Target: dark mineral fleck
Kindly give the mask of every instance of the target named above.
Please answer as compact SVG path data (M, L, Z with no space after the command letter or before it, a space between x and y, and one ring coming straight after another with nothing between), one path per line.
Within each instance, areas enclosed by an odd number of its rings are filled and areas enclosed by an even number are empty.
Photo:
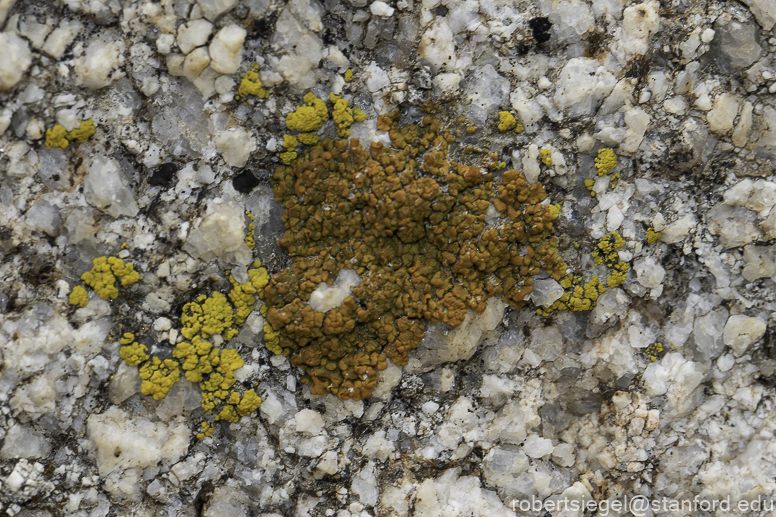
M246 194L252 191L259 184L259 180L254 176L252 172L248 171L245 171L234 177L233 182L233 186L236 190L242 194Z
M156 168L151 177L149 182L151 186L155 186L166 187L170 185L175 175L178 170L178 166L176 164L168 162L162 164Z
M549 31L552 25L552 24L547 17L535 17L528 22L529 27L532 31L534 39L539 43L544 43L550 39Z

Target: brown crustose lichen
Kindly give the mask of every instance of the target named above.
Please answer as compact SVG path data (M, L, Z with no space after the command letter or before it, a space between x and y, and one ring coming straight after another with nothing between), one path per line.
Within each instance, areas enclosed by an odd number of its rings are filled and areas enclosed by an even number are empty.
M359 400L368 396L377 383L377 371L387 367L387 358L402 366L424 336L424 321L460 326L469 309L482 313L490 296L503 296L513 307L521 308L532 289L532 277L542 269L559 280L567 268L557 253L557 238L553 236L553 216L542 185L529 186L520 171L506 170L499 182L488 169L454 162L447 156L453 136L427 115L419 125L400 125L398 112L380 116L377 129L390 132L391 148L375 142L364 150L357 139L335 141L327 138L311 149L308 157L276 168L273 177L274 196L284 209L283 220L287 229L280 242L292 260L289 268L272 276L264 292L267 320L279 337L279 346L292 364L307 370L302 380L312 387L312 394L332 393L343 399ZM309 296L321 282L331 283L343 267L355 270L363 281L341 305L323 314L308 305ZM496 211L487 225L486 212L492 203Z

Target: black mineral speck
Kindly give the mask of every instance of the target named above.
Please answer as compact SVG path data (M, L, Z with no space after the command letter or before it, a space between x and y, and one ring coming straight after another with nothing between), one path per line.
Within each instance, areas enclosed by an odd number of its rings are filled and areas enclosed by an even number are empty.
M529 27L532 31L534 39L539 43L544 43L550 39L549 31L552 25L552 24L547 17L535 17L528 22Z
M233 182L233 186L235 190L242 194L246 194L250 192L259 185L259 180L254 176L252 172L249 171L245 171L234 177Z
M431 9L431 13L436 16L443 17L447 16L447 15L449 11L448 7L447 7L443 5L438 6Z
M175 163L168 162L169 163L164 163L157 167L150 178L149 182L151 186L155 186L166 187L170 185L179 167Z

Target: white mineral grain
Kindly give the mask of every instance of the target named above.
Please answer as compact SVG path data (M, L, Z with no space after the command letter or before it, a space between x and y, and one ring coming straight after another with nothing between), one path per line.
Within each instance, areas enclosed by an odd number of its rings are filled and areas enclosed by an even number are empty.
M324 421L319 412L308 409L304 409L297 413L294 417L296 432L311 435L317 435L322 433L324 428Z
M4 91L12 89L15 85L19 83L27 70L32 65L32 56L27 42L12 32L2 32L0 35L0 46L3 50L0 54L0 91Z
M565 291L561 285L553 279L549 278L547 279L538 279L533 282L533 290L531 294L531 298L534 304L539 306L548 307L552 305L556 301L562 297Z
M233 74L237 72L240 66L243 52L242 46L248 31L237 25L228 25L220 30L215 36L209 46L209 51L212 68L217 72L223 74Z
M371 13L375 16L385 17L389 17L393 16L395 9L384 2L380 0L377 0L371 3L370 8Z
M764 30L770 30L776 22L776 5L769 0L742 0L742 3L748 6L750 10Z
M530 465L528 457L522 450L508 446L506 447L493 447L488 453L483 460L483 472L485 480L489 485L498 487L507 490L507 494L510 488L515 484L515 480L522 474L527 471Z
M473 354L484 333L494 330L502 320L504 310L507 305L501 298L490 297L486 303L486 308L482 313L478 314L473 311L468 311L463 323L449 332L442 332L439 327L427 328L426 336L418 347L415 357L410 356L409 369L413 371L427 371L433 367L444 363L467 359Z
M87 437L93 444L100 475L105 476L117 470L135 468L144 468L156 464L160 461L169 463L177 460L186 452L190 438L190 427L184 420L179 418L167 424L159 422L154 423L142 417L132 417L118 407L110 407L103 414L94 413L89 417L87 425Z
M189 253L192 257L207 261L211 261L233 255L236 263L245 265L250 262L250 251L244 241L245 231L245 218L243 210L235 204L218 198L211 201L208 205L207 214L200 223L189 234L183 246L183 250Z
M464 515L472 517L514 517L514 513L500 500L496 492L482 488L479 477L473 476L460 476L460 469L453 468L445 471L442 475L435 478L428 478L417 487L415 494L414 515L418 517L428 517L446 515Z
M343 268L331 285L323 282L311 293L308 303L314 310L325 313L334 308L340 307L344 300L350 296L353 288L361 285L361 280L356 271L349 268Z
M739 109L742 100L737 96L728 92L726 92L719 95L715 98L713 107L706 115L710 130L717 133L724 133L729 131L733 128L733 124Z
M0 457L7 460L21 458L44 458L48 455L51 448L50 440L44 435L30 427L19 424L14 424L6 433L2 447L0 450Z
M485 123L490 115L498 111L499 107L507 103L510 96L510 83L505 77L498 73L492 65L488 64L476 70L472 70L470 82L465 89L464 94L469 106L466 112L474 123L480 125Z
M657 0L650 1L627 7L623 12L623 19L622 26L615 30L616 38L611 48L619 61L625 63L636 55L644 55L649 48L651 38L658 30L660 26L660 17L659 13L660 5Z
M118 69L123 62L123 42L119 40L114 40L108 35L103 35L90 42L83 55L75 59L74 68L78 85L90 89L99 89L110 85L119 75Z
M772 246L763 246L749 245L744 247L744 252L743 256L745 265L741 272L743 277L749 282L762 278L769 278L776 275L776 249Z
M661 240L666 243L671 244L678 242L686 237L695 228L697 223L695 217L692 213L683 214L683 215L676 220L666 225L662 231Z
M124 216L133 218L138 212L138 206L125 174L116 160L97 153L89 160L88 170L84 184L84 197L89 204L107 213L115 218Z
M62 222L59 209L46 200L43 199L31 206L26 215L26 220L28 225L37 230L45 233L55 238L59 233Z
M63 20L48 36L41 50L55 59L59 59L63 55L67 48L72 43L83 28L83 24L77 20Z
M553 24L552 29L561 44L575 43L580 41L582 36L586 34L593 25L595 21L590 8L589 4L580 0L563 0L559 2L542 2L543 12Z
M182 53L187 54L195 48L206 44L212 32L213 25L205 19L192 20L187 23L180 26L177 32L177 43Z
M616 83L616 79L612 73L608 71L596 60L588 58L574 58L569 60L560 72L555 93L553 99L555 106L561 111L566 111L570 117L577 117L583 115L592 115L599 106L605 97L609 95Z
M443 18L437 18L435 22L423 33L418 50L419 57L427 62L435 73L445 68L449 69L454 67L456 62L455 45L453 39L453 33L447 21Z
M741 315L731 315L724 328L723 337L724 343L732 349L738 358L748 352L752 346L764 335L767 329L767 325L760 318Z
M198 4L204 17L211 21L216 21L219 17L235 8L238 4L239 0L197 0L197 4Z
M713 234L719 236L719 241L724 249L743 246L754 242L760 239L761 234L754 222L756 218L756 214L748 209L740 207L731 207L720 202L707 212L706 216L709 231Z
M652 257L645 257L634 262L633 268L637 275L637 279L640 284L645 287L651 289L655 288L662 284L665 274L665 269Z
M251 505L251 501L249 495L239 488L228 486L222 486L215 489L202 516L205 517L220 517L226 515L233 517L247 517L250 515L248 509Z
M0 28L2 28L8 13L13 6L16 0L0 0Z
M220 132L215 136L214 141L216 148L221 154L227 164L233 167L243 167L247 162L252 152L257 149L257 144L256 140L249 131L240 128L237 128L226 131Z
M293 54L289 54L282 57L279 61L277 67L283 78L293 85L301 89L311 88L316 83L316 76L312 68L312 63L306 57Z

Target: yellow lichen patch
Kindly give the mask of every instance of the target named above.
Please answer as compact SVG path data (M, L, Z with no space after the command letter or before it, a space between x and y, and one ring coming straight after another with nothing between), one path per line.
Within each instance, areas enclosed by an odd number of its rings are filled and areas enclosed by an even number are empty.
M261 407L262 400L253 389L251 389L244 392L243 397L237 405L237 411L241 417L249 415Z
M244 366L244 362L235 349L214 349L215 355L211 353L210 363L213 369L208 375L203 377L199 384L203 392L211 392L215 397L223 399L229 398L229 391L235 383L234 375L234 371Z
M202 339L199 335L195 335L190 342L183 341L177 344L172 356L180 361L181 368L184 372L186 379L191 382L198 383L202 381L205 376L210 374L219 362L219 353L218 349L214 349L211 343Z
M69 296L69 303L72 305L77 305L81 307L85 307L88 302L88 295L86 289L81 286L75 286L72 290Z
M142 393L159 400L165 397L171 388L179 379L181 369L187 380L198 384L201 390L202 408L210 415L223 403L215 419L235 422L241 416L249 414L260 406L261 400L253 390L248 390L242 398L238 392L233 390L235 383L235 371L243 367L245 363L235 349L219 349L205 338L219 333L227 341L237 334L237 328L250 315L256 300L269 281L267 272L259 260L255 260L248 272L249 282L239 284L231 273L228 278L233 285L227 296L215 291L210 297L203 295L184 306L181 316L181 334L188 340L178 343L172 353L173 359L164 359L148 356L146 347L134 342L134 334L126 333L121 340L120 356L128 365L141 365ZM201 439L212 434L212 427L203 422L203 432L198 435ZM249 220L253 219L251 214L247 213Z
M57 125L47 130L45 144L49 149L53 148L66 149L70 142L83 143L96 133L93 119L92 118L79 122L79 126L68 132L65 127L61 125Z
M312 93L307 93L304 98L304 104L300 106L293 112L287 115L286 122L288 129L303 132L311 132L316 131L321 128L323 124L328 118L328 110L324 101L318 98Z
M249 221L248 228L244 240L249 249L254 250L256 245L254 237L254 232L256 228L255 224L253 223L254 219L254 215L246 210L245 213Z
M196 334L200 334L206 339L213 334L221 334L225 341L230 340L236 333L234 326L234 316L232 307L228 302L226 296L219 292L215 292L209 297L203 295L199 297L196 302L191 302L184 305L181 320L183 327L180 333L187 339L192 339Z
M286 151L277 154L278 158L280 158L283 163L289 165L298 158L298 154L293 151Z
M501 296L515 307L522 307L532 288L532 276L544 270L559 280L567 268L557 253L557 239L552 235L558 211L541 203L547 196L541 185L529 186L520 171L506 170L498 182L488 170L498 167L497 157L480 167L455 162L447 156L453 134L443 131L439 122L427 116L418 125L401 125L398 112L378 117L378 130L388 131L392 146L373 143L365 150L356 139L336 141L327 139L311 149L308 158L275 169L272 180L276 200L286 208L282 219L288 229L280 241L292 261L289 268L271 278L263 293L266 309L265 342L268 349L281 353L307 372L302 381L311 386L313 394L333 393L342 399L359 400L369 395L377 382L377 371L387 367L387 358L402 366L424 335L425 321L443 322L454 327L462 323L469 309L482 313L490 296ZM306 301L321 282L331 283L345 266L356 271L362 282L341 305L325 313L314 310ZM497 227L486 228L485 216L492 202L499 214Z
M120 357L124 362L130 366L136 366L147 361L149 358L147 346L135 342L135 336L131 333L125 333L121 339L119 344L123 345L120 349Z
M238 91L235 97L236 100L244 99L246 96L251 95L263 99L268 98L269 92L265 89L264 89L258 73L259 68L257 64L253 64L250 69L242 76Z
M541 308L537 310L538 315L548 316L555 311L562 311L577 312L590 310L595 306L599 296L605 292L606 288L599 280L597 276L592 276L590 280L582 286L581 281L581 276L567 275L560 281L561 285L566 291L563 296L546 309Z
M616 188L619 183L620 177L620 173L616 173L611 176L609 184L609 187L612 189Z
M261 399L252 388L244 393L242 399L236 392L232 392L228 399L225 401L226 405L222 410L215 418L217 421L222 420L230 422L237 422L241 416L246 416L257 410L261 405Z
M540 158L542 162L545 166L552 166L553 163L552 158L552 151L549 149L544 149L540 151Z
M52 128L49 128L46 132L46 137L45 144L47 148L51 149L53 148L66 149L70 143L67 137L68 132L63 125L57 125Z
M350 136L351 132L350 127L354 122L363 122L367 117L358 107L350 108L347 100L330 92L330 102L333 104L332 117L337 126L337 132L340 137L345 137Z
M320 137L314 133L300 133L298 136L300 142L306 145L311 146L318 144L320 140Z
M664 351L663 344L660 342L655 342L644 350L645 355L653 362L658 360Z
M621 235L618 232L614 231L607 234L599 240L592 254L596 265L600 265L605 264L611 268L615 266L619 259L618 251L624 247L625 243Z
M647 243L650 245L654 244L660 240L662 236L662 232L658 232L653 229L654 228L650 227L647 230Z
M595 185L595 180L593 179L586 179L584 182L585 187L590 191L590 195L595 198L596 192L593 190Z
M351 82L353 78L353 73L352 69L348 69L344 74L344 80L347 82Z
M265 346L268 350L276 355L280 355L282 353L282 349L280 346L280 333L274 330L270 324L265 321L264 326L264 340ZM264 308L268 307L265 304L263 307Z
M614 266L614 270L607 278L607 283L608 287L612 288L617 287L623 284L626 279L630 266L627 262L619 261Z
M160 400L164 398L172 387L180 378L180 371L178 363L171 359L162 360L155 356L143 364L140 369L139 375L142 380L141 391L143 395L150 395L156 400Z
M79 127L69 131L67 136L68 140L78 143L83 143L96 133L93 118L79 122Z
M227 404L222 408L221 412L216 415L215 420L217 421L221 420L229 422L237 422L239 419L239 417L235 407L233 404ZM237 395L236 393L233 395Z
M201 423L202 432L197 434L197 439L201 441L208 437L212 436L214 432L214 427L206 421Z
M283 147L287 150L294 150L299 143L298 139L293 135L285 134L283 137Z
M81 276L82 281L91 288L103 299L115 299L118 295L118 288L116 285L116 279L119 279L122 287L126 287L136 283L139 279L139 275L131 263L124 263L124 261L116 257L98 257L93 260L93 265L92 269Z
M505 132L515 128L517 125L517 121L515 117L511 113L507 111L499 111L499 118L500 122L498 128L500 131Z
M595 167L597 170L599 177L607 174L616 168L618 163L616 153L611 149L605 148L599 150L595 162Z

